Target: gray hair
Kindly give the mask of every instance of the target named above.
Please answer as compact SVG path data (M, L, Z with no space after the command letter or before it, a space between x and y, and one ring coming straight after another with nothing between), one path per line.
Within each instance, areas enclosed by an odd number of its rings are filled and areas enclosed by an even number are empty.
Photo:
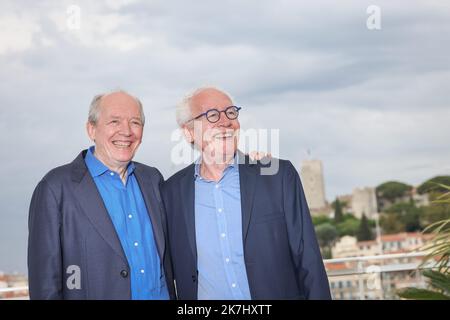
M185 95L181 101L177 104L176 109L176 120L179 126L182 127L193 117L191 108L192 108L191 102L194 97L204 91L212 89L219 91L228 96L232 100L233 100L231 96L225 91L214 86L203 86L189 92L189 93Z
M140 114L141 121L143 126L145 123L145 115L143 110L143 106L140 100L136 97L130 94L124 90L119 89L112 91L96 95L93 99L90 105L88 117L88 122L93 124L97 123L100 111L100 107L101 99L105 96L114 93L123 93L128 95L133 98L136 102L138 106Z

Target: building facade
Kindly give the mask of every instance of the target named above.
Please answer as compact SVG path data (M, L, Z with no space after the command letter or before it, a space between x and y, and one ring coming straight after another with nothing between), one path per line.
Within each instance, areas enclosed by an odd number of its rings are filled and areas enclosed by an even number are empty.
M417 266L422 262L422 256L409 256L408 253L415 252L431 241L434 235L418 233L405 233L383 235L376 240L358 242L355 237L347 236L342 237L332 248L333 260L326 260L325 264L329 278L331 291L335 299L398 299L396 292L400 288L410 287L425 288L427 283L421 273L417 270Z

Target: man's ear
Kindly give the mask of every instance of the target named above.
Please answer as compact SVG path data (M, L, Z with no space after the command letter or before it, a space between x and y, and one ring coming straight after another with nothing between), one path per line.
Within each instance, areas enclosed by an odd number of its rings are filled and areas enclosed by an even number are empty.
M95 141L95 133L96 129L94 124L88 121L86 124L86 127L89 138L93 141Z
M194 142L193 131L189 130L191 129L189 128L185 125L183 127L183 132L185 137L188 142L188 143L192 144Z

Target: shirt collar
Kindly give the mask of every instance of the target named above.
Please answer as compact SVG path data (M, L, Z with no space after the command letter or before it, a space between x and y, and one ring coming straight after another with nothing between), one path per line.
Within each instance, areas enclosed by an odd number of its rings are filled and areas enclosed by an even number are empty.
M91 146L88 150L86 154L85 161L90 173L94 177L100 176L106 172L111 171L111 170L98 159L94 156L95 146ZM135 164L132 162L130 162L127 169L127 176L128 176L134 172L135 168Z
M200 166L202 159L201 155L200 157L195 160L194 165L194 178L202 178L200 174ZM238 152L240 151L237 151L233 159L232 163L231 163L225 168L224 172L230 170L237 168L238 164Z

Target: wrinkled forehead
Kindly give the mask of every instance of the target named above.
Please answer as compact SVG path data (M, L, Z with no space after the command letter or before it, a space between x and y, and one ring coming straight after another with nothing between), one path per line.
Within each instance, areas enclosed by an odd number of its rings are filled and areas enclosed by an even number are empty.
M212 108L215 108L221 110L229 106L234 105L230 97L224 93L218 90L212 89L207 89L197 94L191 98L191 106L193 113L201 113L206 111Z
M122 116L132 117L135 116L140 117L140 112L138 103L135 98L125 93L119 92L106 95L101 99L100 104L100 114Z

